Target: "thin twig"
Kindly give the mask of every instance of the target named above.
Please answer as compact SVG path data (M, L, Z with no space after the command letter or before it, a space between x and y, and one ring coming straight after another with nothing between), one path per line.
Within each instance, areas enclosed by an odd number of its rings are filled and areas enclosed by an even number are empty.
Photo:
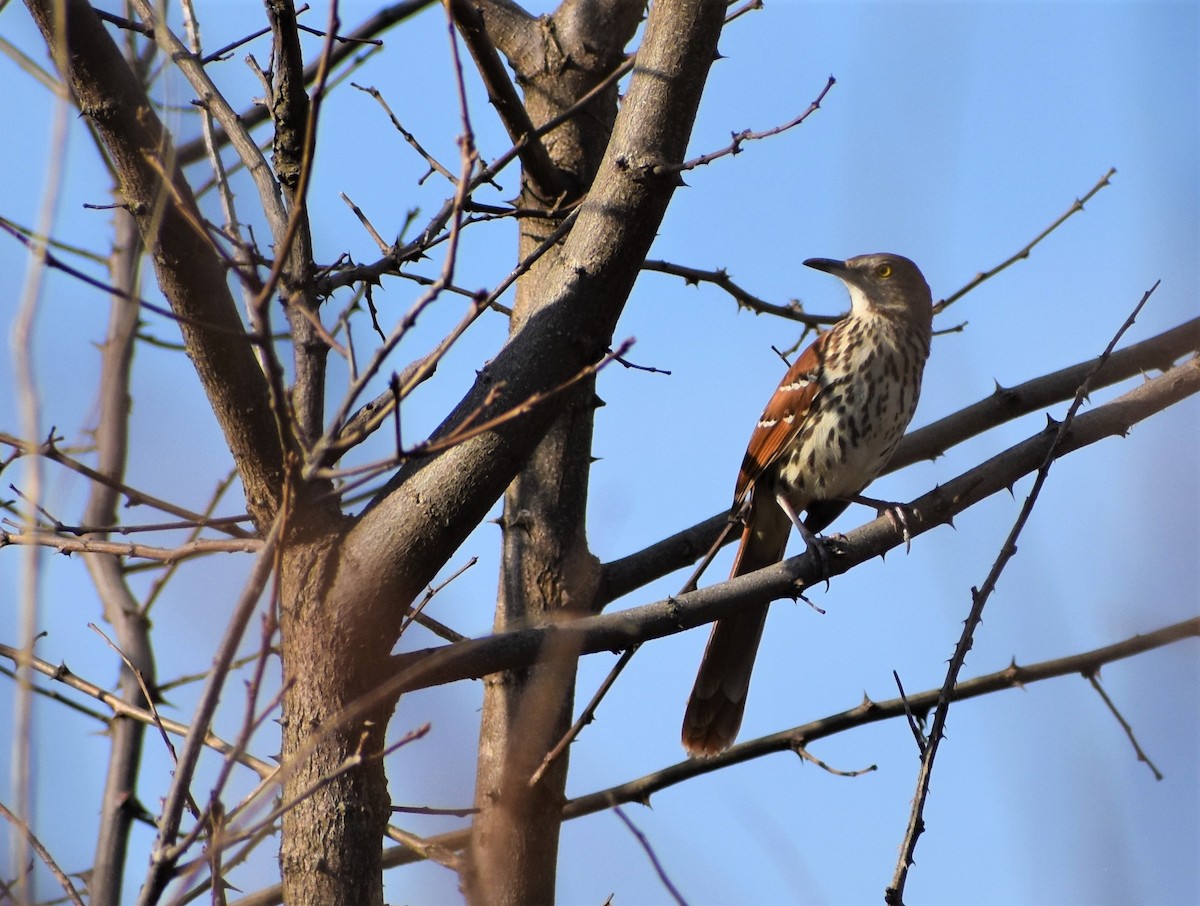
M956 684L958 675L972 646L975 632L982 619L983 609L1004 569L1016 552L1016 543L1037 501L1054 461L1074 422L1076 414L1090 391L1092 377L1103 365L1159 285L1158 281L1143 295L1123 324L1118 329L1088 376L1081 384L1042 461L1030 491L1015 522L982 586L971 590L972 605L950 663L921 762L916 791L893 878L885 893L885 901L891 906L903 904L903 893L918 838L924 829L923 812L928 795L932 770L944 731L951 699L949 694Z
M339 192L340 198L347 204L371 237L376 243L381 253L386 254L390 248L390 244L383 239L358 205L354 202L343 192Z
M479 809L474 807L458 808L441 808L422 806L409 806L391 805L390 810L394 813L411 814L431 816L468 817L478 813Z
M34 254L42 256L45 266L58 270L108 295L123 297L135 303L141 308L176 322L231 337L244 337L244 331L232 331L199 319L183 315L177 314L167 307L155 304L139 297L133 296L68 264L48 250L45 246L23 235L7 222L0 218L0 228L16 238Z
M804 112L787 123L759 132L747 129L732 134L732 141L728 146L681 163L670 165L658 165L653 169L654 175L664 175L685 172L710 163L723 157L735 155L742 151L742 145L749 141L758 141L780 134L801 124L811 115L819 109L823 100L836 83L836 77L830 75L825 86Z
M0 443L13 447L23 455L39 456L60 464L89 479L116 489L123 495L128 506L146 505L201 526L211 526L232 536L246 538L251 536L247 531L225 523L210 522L204 516L141 491L123 482L117 481L58 450L54 436L41 444L32 443L0 431Z
M178 853L172 854L183 808L205 738L209 730L230 667L247 624L270 577L275 570L281 520L277 518L264 542L252 572L231 615L224 635L214 655L212 672L203 689L166 798L158 826L158 832L152 851L151 864L138 901L139 906L154 906L171 876Z
M331 422L330 427L314 445L304 463L304 478L311 478L324 463L342 425L346 423L350 410L367 385L378 373L385 360L417 321L421 313L440 296L444 287L452 284L457 260L458 245L463 219L463 207L470 191L469 177L478 159L472 135L469 131L469 117L466 107L465 90L460 85L460 108L465 130L460 139L461 151L460 176L450 215L450 236L440 276L413 306L381 346L376 350L368 364L351 384ZM483 311L477 304L451 336L456 339ZM438 347L448 349L453 340L446 338ZM423 374L413 376L413 386L423 381ZM382 411L383 418L391 410Z
M795 753L802 759L813 764L832 775L847 778L853 778L877 771L878 767L873 764L864 768L848 770L834 768L826 762L815 756L803 745L797 744L794 748Z
M836 323L844 315L811 315L805 312L802 305L794 300L786 305L770 303L754 295L731 279L725 269L707 270L699 269L659 260L646 260L641 269L681 277L686 283L695 285L701 282L709 283L724 291L735 300L739 309L745 309L758 314L770 314L804 324L807 328L814 329Z
M529 786L535 786L551 765L595 718L595 713L603 699L640 648L640 644L635 644L624 650L579 716L563 736L544 757L541 763L529 780ZM684 594L696 589L699 579L724 543L733 526L739 524L730 517L721 532L679 593Z
M181 562L175 561L159 572L153 581L148 591L143 597L142 610L143 616L147 616L163 591L177 573ZM217 484L202 513L205 520L210 519L225 494L233 484L237 476L237 467L231 467L224 478ZM201 526L196 526L190 534L187 543L200 540ZM127 567L127 570L131 571L137 567Z
M1035 247L1073 215L1083 210L1086 203L1103 188L1110 184L1110 179L1117 171L1111 167L1090 190L1081 198L1077 198L1066 211L1018 252L989 270L978 274L956 292L935 304L934 313L939 313L984 282L1018 261L1027 258Z
M67 875L59 866L25 821L0 802L0 815L10 822L29 846L46 865L62 887L68 899L77 906L84 906L83 901ZM20 866L20 870L25 874L24 866Z
M921 727L920 723L910 708L906 708L906 714L910 729L913 735L919 751L923 756L927 746L927 741ZM898 672L893 669L893 675L899 694L901 700L907 704L907 700L901 680Z
M540 196L545 199L553 199L564 195L568 189L567 183L541 140L494 44L478 8L467 0L448 0L445 4L448 15L469 49L488 92L489 99L519 152L525 175L536 187Z
M457 185L457 178L424 148L412 133L405 129L388 104L379 90L372 86L364 86L351 82L353 87L371 96L385 111L393 125L406 141L427 163L431 172L437 172L453 185ZM424 176L418 183L423 184ZM386 245L382 250L386 252Z
M529 787L535 787L550 767L574 741L586 726L594 720L596 710L615 682L640 648L640 643L624 650L579 716L569 729L547 753L538 767L531 776L528 782Z
M453 850L431 842L417 835L389 824L386 835L391 839L420 855L425 859L437 863L458 873L462 870L462 860Z
M132 719L148 725L155 724L154 715L147 709L127 703L108 690L77 675L64 664L54 664L39 658L31 658L28 663L31 669L67 686L102 703L111 709L114 715ZM252 770L262 778L277 770L274 766L252 756L243 754L237 757L239 762ZM228 755L234 747L210 731L204 736L203 745L219 753ZM168 732L181 737L188 736L189 726L160 715L159 721ZM0 655L16 663L22 658L19 649L0 643Z
M436 595L477 563L479 557L471 557L468 561L437 586L430 586L420 601L416 605L409 608L406 613L406 617L397 633L397 637L402 636L409 626L421 616L424 608Z
M95 553L126 557L135 557L167 564L171 564L209 554L234 552L251 553L261 550L262 542L254 538L236 539L204 539L191 542L172 548L160 547L129 542L104 541L78 538L66 538L54 534L41 532L25 533L11 533L0 530L0 548L8 545L45 547L52 548L60 553Z
M1146 754L1138 742L1131 726L1124 718L1115 704L1105 691L1099 681L1097 673L1093 671L1084 675L1088 680L1125 732L1139 760L1145 763L1152 772L1156 780L1161 781L1165 777Z
M258 834L264 829L274 826L283 815L344 774L361 767L366 762L385 758L399 749L413 742L424 738L431 731L431 724L427 723L407 732L403 737L381 751L371 754L363 754L360 743L359 749L347 756L333 769L313 782L305 789L285 802L266 799L265 793L276 788L283 789L289 775L288 764L281 765L279 770L262 784L235 810L238 815L248 814L258 804L270 801L274 806L267 815L255 824L229 835L221 845L226 848ZM317 742L330 728L323 726L312 734L309 741L290 757L290 764L300 764L310 755Z
M173 763L177 766L178 762L177 752L164 726L156 706L153 695L146 682L142 673L122 650L95 624L88 622L88 627L101 636L113 651L117 654L134 677L153 719L153 723L160 735ZM193 816L199 819L201 810L189 792L187 799L187 805Z
M635 838L649 859L658 877L670 895L679 906L687 906L687 902L670 879L647 838L626 815L620 806L614 806L613 811Z

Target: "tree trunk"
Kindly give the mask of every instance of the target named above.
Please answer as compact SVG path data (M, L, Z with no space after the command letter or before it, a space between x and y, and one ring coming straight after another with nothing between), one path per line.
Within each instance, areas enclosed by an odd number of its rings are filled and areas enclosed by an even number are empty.
M357 612L332 590L341 552L340 519L325 512L307 522L322 528L305 537L294 537L283 552L280 624L285 687L282 730L283 802L291 807L283 816L280 858L285 903L294 906L378 906L382 903L382 843L391 811L381 754L393 699L372 702L361 716L344 723L333 721L346 707L367 702L381 682L388 652L384 635L347 621Z
M534 667L492 675L485 682L475 802L477 809L464 883L469 898L477 906L553 903L554 899L559 835L569 762L565 751L532 787L529 782L547 753L568 730L572 719L578 651L569 643L546 646ZM597 405L594 377L571 389L567 405L505 495L503 551L495 629L498 633L525 624L551 622L593 612L600 566L587 547L585 523L594 411ZM641 0L612 4L564 3L548 21L529 20L490 29L524 87L524 107L535 127L563 114L616 67L641 15ZM524 173L522 205L531 209L561 206L594 180L616 118L617 86L611 85L578 114L547 135L543 142L562 178L556 189L568 193L555 198L528 168ZM538 278L560 266L561 241L536 263L518 284L510 331L516 334L549 300ZM551 218L523 218L518 252L522 261L537 250L559 225ZM482 5L483 19L489 21L489 6Z

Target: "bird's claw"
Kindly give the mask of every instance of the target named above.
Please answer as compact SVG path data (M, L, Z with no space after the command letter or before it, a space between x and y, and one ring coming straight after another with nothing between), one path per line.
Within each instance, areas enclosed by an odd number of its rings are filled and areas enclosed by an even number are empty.
M827 591L830 586L831 571L833 558L845 553L845 536L840 534L829 536L813 536L808 542L808 550L818 562L820 570L820 576L825 582Z
M886 515L893 526L901 532L906 548L906 554L911 552L911 543L912 537L908 522L909 508L902 504L894 504L884 508L880 515Z

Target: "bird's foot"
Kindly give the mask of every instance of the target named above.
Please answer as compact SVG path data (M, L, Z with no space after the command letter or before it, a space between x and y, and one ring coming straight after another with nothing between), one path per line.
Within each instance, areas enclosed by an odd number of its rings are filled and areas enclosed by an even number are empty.
M805 539L807 550L816 560L820 570L819 579L823 579L826 585L826 590L829 589L833 563L834 558L843 555L845 548L845 539L843 535L822 536L810 533Z
M906 548L906 553L911 552L911 542L912 538L908 522L908 516L911 511L909 507L901 504L895 504L885 508L881 515L886 515L895 528L901 532Z
M914 511L907 504L870 498L859 495L853 501L870 506L876 510L877 518L886 515L893 526L901 532L903 540L906 546L906 553L911 552L911 543L912 537L908 523L909 514Z

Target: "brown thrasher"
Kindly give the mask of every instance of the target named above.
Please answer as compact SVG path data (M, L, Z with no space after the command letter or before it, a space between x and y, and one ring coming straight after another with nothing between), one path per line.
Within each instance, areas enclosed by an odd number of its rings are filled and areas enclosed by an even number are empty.
M851 312L821 336L792 364L768 403L750 439L737 481L733 510L745 525L730 577L746 574L782 560L793 524L824 564L826 553L816 535L838 516L885 467L914 414L931 339L932 299L928 285L914 262L894 254L869 254L842 261L814 258L803 264L837 276L850 288ZM754 661L767 614L767 604L751 606L714 624L685 714L681 741L691 756L713 756L732 745L740 727Z

